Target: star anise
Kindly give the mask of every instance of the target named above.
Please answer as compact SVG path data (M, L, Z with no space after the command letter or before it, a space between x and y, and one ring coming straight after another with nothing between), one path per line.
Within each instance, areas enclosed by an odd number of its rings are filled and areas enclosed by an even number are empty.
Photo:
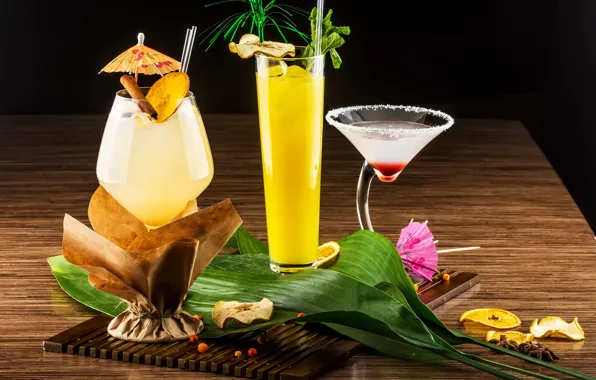
M550 349L540 343L531 343L533 342L521 343L519 346L514 340L507 340L505 335L500 335L500 340L494 339L488 342L498 346L525 354L540 360L551 362L555 360L559 359L555 353Z
M492 343L497 345L498 346L515 351L519 351L519 349L518 345L515 341L511 340L507 340L506 336L502 334L499 340L495 339L489 341L489 343Z
M555 360L559 359L555 353L550 349L541 343L535 343L530 342L526 343L522 343L519 347L519 352L523 353L538 359L545 361L551 362Z

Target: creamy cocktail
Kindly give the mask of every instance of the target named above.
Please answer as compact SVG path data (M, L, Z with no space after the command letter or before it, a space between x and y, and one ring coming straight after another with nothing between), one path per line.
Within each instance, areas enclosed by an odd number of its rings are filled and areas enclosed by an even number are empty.
M121 91L117 94L105 128L97 164L97 175L100 183L118 202L136 217L151 228L158 227L171 221L183 211L188 202L200 195L211 182L214 172L210 147L200 114L191 92L179 102L178 108L166 121L158 122L140 110L136 100L130 98L126 91Z

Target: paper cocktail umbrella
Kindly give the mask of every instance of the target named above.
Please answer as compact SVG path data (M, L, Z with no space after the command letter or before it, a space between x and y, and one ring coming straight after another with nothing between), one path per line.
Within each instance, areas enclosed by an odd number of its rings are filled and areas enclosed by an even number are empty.
M134 73L136 81L139 73L149 75L158 74L163 75L172 71L180 70L181 67L180 62L174 59L144 45L144 33L138 33L138 43L127 50L114 59L99 71L101 72L126 72L130 74Z
M415 274L421 276L430 281L435 273L438 265L438 254L433 236L426 223L414 222L412 221L402 230L396 247L400 255L405 266Z

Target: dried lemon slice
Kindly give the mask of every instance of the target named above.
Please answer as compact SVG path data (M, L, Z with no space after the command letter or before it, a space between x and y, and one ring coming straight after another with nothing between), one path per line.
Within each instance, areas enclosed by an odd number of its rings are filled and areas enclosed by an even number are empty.
M568 323L559 317L548 316L540 320L536 319L533 321L530 327L530 331L538 338L545 338L550 337L568 339L576 341L585 339L584 331L579 324L578 319L575 317L572 323Z
M157 113L157 122L159 123L167 120L177 109L182 99L187 96L190 85L190 81L188 75L182 72L172 72L165 75L154 83L148 92L146 98L156 111Z
M491 330L487 332L485 337L485 341L489 342L492 340L500 340L501 336L504 335L508 341L511 340L515 341L518 344L530 342L534 339L534 335L531 333L525 333L517 331L507 331L503 332Z
M338 243L334 241L330 241L318 247L318 256L317 260L316 267L320 267L327 263L328 263L335 259L338 255L341 249L341 247Z
M475 322L487 326L503 330L512 329L521 326L521 320L514 314L504 309L490 308L484 308L482 309L476 309L465 312L460 316L459 322Z
M245 59L253 57L257 52L271 57L281 58L287 56L295 56L295 45L270 41L265 41L261 42L258 36L250 34L245 34L240 39L238 44L231 42L229 44L229 50L233 53L238 54L241 58Z

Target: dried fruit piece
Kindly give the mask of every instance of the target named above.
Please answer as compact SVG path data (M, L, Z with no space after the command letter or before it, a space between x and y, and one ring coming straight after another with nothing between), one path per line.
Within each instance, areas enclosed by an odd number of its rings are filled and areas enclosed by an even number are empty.
M534 335L530 333L525 333L517 331L510 331L500 332L492 330L487 332L485 337L485 341L490 342L494 340L501 340L503 335L507 341L513 341L519 344L530 342L534 339Z
M548 316L544 318L539 321L538 319L533 320L530 327L530 331L538 338L542 338L549 337L554 334L554 332L563 327L568 325L568 323L559 317Z
M212 319L219 328L223 328L227 320L232 319L242 324L249 325L255 322L268 321L273 313L273 304L268 298L263 298L261 301L252 303L233 301L219 301L214 307L212 313Z
M242 352L238 350L234 352L234 357L238 358L241 357L242 357Z
M306 314L302 312L298 314L297 317L300 318L305 316Z
M584 331L579 324L578 319L574 318L573 322L569 323L559 317L550 316L540 319L542 320L535 319L530 326L530 331L538 338L545 338L550 337L568 339L576 341L585 339Z
M506 330L515 328L521 326L521 320L514 314L504 309L490 308L485 308L481 309L476 309L465 312L460 316L459 322L474 322L497 329Z
M573 321L566 326L556 331L552 336L558 338L567 338L571 340L577 341L585 339L585 335L583 330L579 324L577 316Z
M249 348L247 353L249 357L253 357L257 355L257 350L254 348Z
M194 317L199 320L202 321L203 321L203 317L199 315L195 315Z
M165 75L154 83L148 92L146 98L157 112L157 121L158 123L166 121L171 116L174 114L181 102L181 100L187 96L190 86L190 81L188 75L182 72L172 72Z
M341 246L335 241L330 241L318 247L318 256L317 260L316 267L320 267L327 263L329 263L337 258L341 250Z
M260 42L259 36L249 34L245 34L240 39L238 44L231 42L229 44L229 50L233 53L238 54L241 58L245 59L253 57L257 52L267 56L272 57L281 58L287 56L295 56L295 45L277 42L267 41Z
M446 273L442 276L443 281L450 281L450 275Z
M195 334L194 334L190 336L189 341L193 344L197 344L199 339L197 335Z
M201 353L206 353L208 351L209 347L206 343L200 343L198 346L198 352Z

